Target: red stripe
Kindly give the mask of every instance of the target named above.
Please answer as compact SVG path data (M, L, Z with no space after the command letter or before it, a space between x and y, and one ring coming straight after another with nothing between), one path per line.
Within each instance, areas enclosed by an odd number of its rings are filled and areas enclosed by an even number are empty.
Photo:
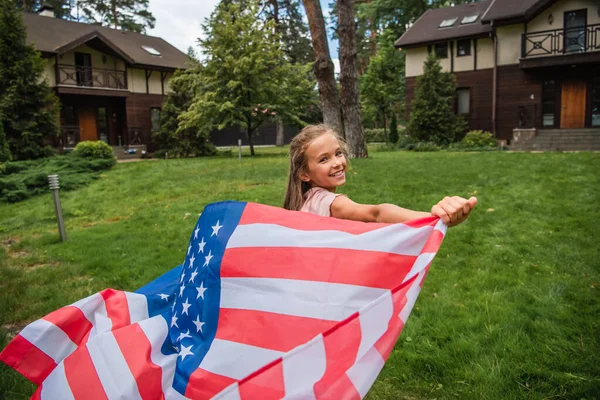
M410 284L392 293L393 309L393 313L389 323L387 330L381 338L376 342L374 346L382 357L386 361L400 335L404 325L402 321L398 316L407 303L406 292L407 294L409 288L415 283L413 279L411 286Z
M82 341L87 332L91 330L93 326L82 311L78 308L73 306L65 306L41 318L55 325L59 328L78 346Z
M41 396L42 388L44 386L39 386L30 399L31 400L41 400Z
M322 378L314 386L314 393L318 399L327 399L356 398L356 396L350 396L346 397L346 393L355 393L356 390L345 374L348 369L354 364L360 344L362 335L358 313L356 313L338 325L333 329L324 333L323 339L326 355L326 370Z
M239 277L278 278L339 283L390 289L400 284L413 265L417 257L372 251L363 251L343 249L330 249L287 247L283 248L257 247L247 247L245 248L233 248L226 251L221 264L221 277Z
M151 351L152 347L150 342L139 325L137 323L120 330L112 332L133 376L136 381L139 392L143 400L156 399L164 399L162 392L162 369L151 361Z
M228 377L212 373L204 369L198 368L191 375L186 389L185 396L192 399L198 400L205 399L209 399L236 381L235 379Z
M241 400L250 400L259 399L263 400L280 399L285 396L285 391L282 360L278 359L262 368L239 382L239 391Z
M333 326L338 322L259 311L221 308L219 312L219 318L216 338L279 351L286 352L304 343Z
M445 235L439 230L434 230L427 240L421 252L422 253L436 253L439 249Z
M43 381L52 371L57 365L54 360L30 342L20 335L17 335L6 347L0 354L0 360L20 373L35 384L40 386Z
M107 399L107 397L92 361L86 346L80 346L77 350L64 360L64 366L66 378L75 399Z
M111 289L106 289L100 292L100 293L104 299L108 318L112 321L112 331L128 325L130 325L130 318L128 304L126 296L124 292Z

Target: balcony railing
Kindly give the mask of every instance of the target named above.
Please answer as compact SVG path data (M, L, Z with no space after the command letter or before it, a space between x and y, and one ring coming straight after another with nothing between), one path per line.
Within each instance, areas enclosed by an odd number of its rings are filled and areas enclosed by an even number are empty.
M125 71L69 65L65 65L57 64L56 69L56 80L58 85L64 85L115 89L127 89L127 81Z
M600 51L600 24L595 24L569 28L526 33L522 34L522 45L521 58L527 58L586 53Z

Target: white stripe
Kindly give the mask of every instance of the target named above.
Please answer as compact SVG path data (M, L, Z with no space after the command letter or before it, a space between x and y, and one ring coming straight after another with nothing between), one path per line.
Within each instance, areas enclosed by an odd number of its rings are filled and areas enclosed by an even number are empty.
M425 271L420 271L419 275L411 285L406 294L407 301L398 316L405 324L411 312L419 294L421 289L421 285L420 284L423 279L425 275Z
M214 339L209 350L199 366L201 368L212 373L240 380L244 378L272 361L277 359L284 354L281 352L272 350L225 340Z
M421 272L430 264L434 257L435 257L436 253L421 253L417 258L413 264L408 274L404 278L402 283L406 282Z
M445 236L446 233L448 228L446 224L440 219L438 221L435 226L435 230L438 230Z
M161 383L165 399L174 400L184 400L187 398L173 388L174 375L177 358L177 353L165 355L161 352L161 348L168 334L168 326L167 321L160 315L144 320L138 322L138 324L148 339L151 344L151 352L150 357L152 362L161 368L162 374Z
M357 354L356 360L360 360L365 354L382 336L388 329L389 322L393 315L393 301L391 293L389 291L367 307L359 312L359 317L361 332L361 339L359 348Z
M140 294L129 292L124 292L126 296L127 300L130 317L131 324L149 318L147 300L146 296Z
M72 304L72 306L79 308L90 322L93 320L93 316L95 312L98 307L104 304L104 300L102 296L98 293L97 293L85 298L80 300Z
M67 334L54 324L43 319L39 319L26 326L19 334L51 358L58 364L69 355L77 349L77 345L71 341Z
M295 316L315 318L326 320L341 321L379 297L388 290L345 284L273 278L221 278L221 308L246 309L263 311Z
M67 380L64 368L64 363L59 363L43 382L41 389L41 400L50 400L54 399L59 400L75 400Z
M373 347L366 352L364 356L349 368L346 373L349 378L362 398L364 398L376 379L378 375L383 367L385 362L376 348Z
M86 345L91 359L108 399L141 399L135 378L131 372L115 338L112 333L105 333L89 341Z
M89 340L101 333L112 331L112 321L108 318L104 298L99 294L97 293L86 298L73 303L72 306L79 308L90 322L92 324L92 328L90 331Z
M239 225L234 231L227 244L227 248L252 247L292 247L315 248L332 248L358 250L377 251L407 255L418 255L431 234L433 227L429 226L415 228L400 224L391 225L375 230L359 234L353 234L340 231L329 230L317 231L304 231L271 224L250 224L248 225Z
M309 342L287 353L283 358L283 372L285 391L285 395L284 399L293 400L304 400L315 399L314 388L314 384L322 378L326 370L326 366L327 362L323 336L320 334Z
M239 390L239 386L237 382L234 382L234 383L230 385L225 389L218 393L218 394L211 398L211 400L241 400L241 396Z

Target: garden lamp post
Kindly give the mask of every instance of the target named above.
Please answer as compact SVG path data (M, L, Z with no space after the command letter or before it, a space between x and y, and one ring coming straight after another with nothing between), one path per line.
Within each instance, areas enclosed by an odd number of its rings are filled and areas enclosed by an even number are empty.
M62 214L62 210L59 195L59 179L58 175L54 174L48 176L50 190L52 190L53 194L54 201L55 211L57 217L59 233L60 233L60 238L62 242L66 241L66 233Z

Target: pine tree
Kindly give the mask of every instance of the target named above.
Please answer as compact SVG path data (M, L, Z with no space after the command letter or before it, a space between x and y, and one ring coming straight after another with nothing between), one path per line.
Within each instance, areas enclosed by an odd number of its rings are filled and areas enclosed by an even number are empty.
M424 63L424 73L417 80L414 99L411 104L410 120L407 128L410 135L421 141L430 141L444 145L461 139L467 129L466 122L454 112L454 102L456 94L456 83L454 75L443 71L438 58L432 52Z
M85 19L90 22L100 23L105 26L128 31L146 33L146 28L154 29L155 19L151 12L148 10L149 0L80 0L78 5Z
M0 0L0 113L3 117L2 124L13 159L30 159L42 157L49 154L50 149L45 145L57 138L59 133L58 120L58 100L45 81L40 78L44 68L44 62L39 54L32 45L26 45L26 33L23 19L11 0Z

